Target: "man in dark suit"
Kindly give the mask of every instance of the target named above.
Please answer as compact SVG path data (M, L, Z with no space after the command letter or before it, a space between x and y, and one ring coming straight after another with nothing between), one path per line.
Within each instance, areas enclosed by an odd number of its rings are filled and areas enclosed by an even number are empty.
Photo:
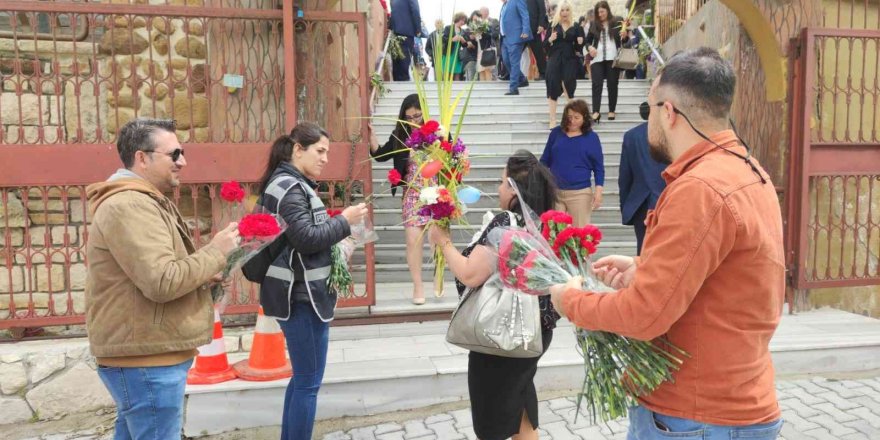
M649 152L647 129L647 121L624 133L619 173L620 204L623 224L634 226L637 240L637 254L640 254L646 230L645 221L648 211L653 209L666 185L661 173L665 170L666 165L652 159ZM640 112L643 119L647 120L651 108L646 102L640 105Z
M549 22L547 14L546 5L544 0L526 0L529 16L531 33L534 37L528 44L528 45L535 57L539 75L537 79L543 81L546 68L546 58L543 47L543 43L540 37L544 30L549 28ZM524 85L528 85L527 80Z
M526 80L520 68L520 62L525 45L534 38L529 29L529 18L526 0L508 0L502 7L500 19L500 27L502 38L502 54L505 66L508 68L510 77L509 82L509 91L504 95L519 95L518 89Z
M394 81L410 81L410 67L414 52L415 37L421 37L421 19L419 6L417 0L392 0L391 5L391 13L390 22L391 30L398 36L405 36L405 40L401 42L401 46L403 53L403 58L393 60L392 71Z

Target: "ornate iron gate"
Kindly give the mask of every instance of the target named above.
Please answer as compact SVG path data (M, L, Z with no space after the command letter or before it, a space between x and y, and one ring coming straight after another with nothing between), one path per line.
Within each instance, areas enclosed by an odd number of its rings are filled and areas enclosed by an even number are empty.
M786 250L796 310L806 305L806 289L880 284L880 157L880 30L866 30L806 28L795 42L799 48L792 62L792 93L791 156L789 161Z
M275 0L190 0L159 5L9 0L0 12L0 211L0 328L84 323L85 247L89 217L84 186L104 179L119 166L114 144L116 129L135 116L168 117L178 120L178 136L186 148L189 165L182 173L182 183L173 196L192 227L197 241L204 244L216 228L219 183L234 178L252 187L262 174L270 143L301 120L318 121L331 133L331 159L320 190L332 206L343 206L371 192L371 172L365 135L369 101L367 58L366 18L362 13L298 11L293 0L283 0L281 10ZM375 304L372 246L366 247L366 284L340 302L343 307ZM255 286L239 281L228 313L255 312L258 302Z

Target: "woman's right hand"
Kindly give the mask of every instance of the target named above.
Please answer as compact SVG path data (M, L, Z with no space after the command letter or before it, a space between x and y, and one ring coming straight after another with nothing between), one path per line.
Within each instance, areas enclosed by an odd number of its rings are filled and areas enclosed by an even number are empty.
M341 214L347 221L349 225L357 224L361 222L368 212L367 206L363 203L357 204L359 205L350 206L344 210Z
M552 32L548 40L552 43L553 42L557 39L557 33L554 29L554 32Z
M597 55L597 51L594 47L590 46L588 50L591 57L595 58Z

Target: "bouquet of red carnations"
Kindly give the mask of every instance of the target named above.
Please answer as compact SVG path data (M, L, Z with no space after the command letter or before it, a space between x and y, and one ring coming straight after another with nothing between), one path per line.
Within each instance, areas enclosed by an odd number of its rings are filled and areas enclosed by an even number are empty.
M505 286L534 295L547 295L551 286L568 282L572 277L581 276L584 280L583 289L594 292L613 292L596 278L591 267L591 259L602 239L601 231L591 224L583 228L572 227L572 217L565 212L549 211L540 216L541 226L540 232L526 207L526 230L511 228L498 228L489 233L490 244L497 250L499 275ZM682 362L679 357L687 354L662 340L660 345L647 341L640 341L611 333L576 329L579 350L584 359L585 376L582 389L578 396L578 407L584 399L593 420L608 420L626 415L627 409L637 403L637 397L649 393L666 381L672 379L672 373Z
M221 187L220 195L227 205L222 207L221 221L232 222L238 214L238 228L241 240L237 248L227 256L227 261L222 273L224 279L228 278L232 272L238 269L281 235L286 228L286 224L280 217L270 213L260 206L256 206L251 214L242 214L246 211L243 202L245 198L245 191L237 181L225 182ZM215 302L220 302L220 309L224 308L229 299L221 284L215 284L212 288L212 297Z

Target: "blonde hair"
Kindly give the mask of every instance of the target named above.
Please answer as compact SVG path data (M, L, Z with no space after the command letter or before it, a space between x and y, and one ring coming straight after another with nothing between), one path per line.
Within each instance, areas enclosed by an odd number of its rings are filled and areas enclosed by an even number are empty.
M569 23L575 23L575 20L571 17L574 17L574 13L572 4L568 0L564 0L556 5L556 10L553 18L551 22L551 29L561 22L560 14L563 8L567 8L570 12L569 17Z
M444 27L444 23L442 19L437 19L434 23L435 29L439 31L441 31Z

